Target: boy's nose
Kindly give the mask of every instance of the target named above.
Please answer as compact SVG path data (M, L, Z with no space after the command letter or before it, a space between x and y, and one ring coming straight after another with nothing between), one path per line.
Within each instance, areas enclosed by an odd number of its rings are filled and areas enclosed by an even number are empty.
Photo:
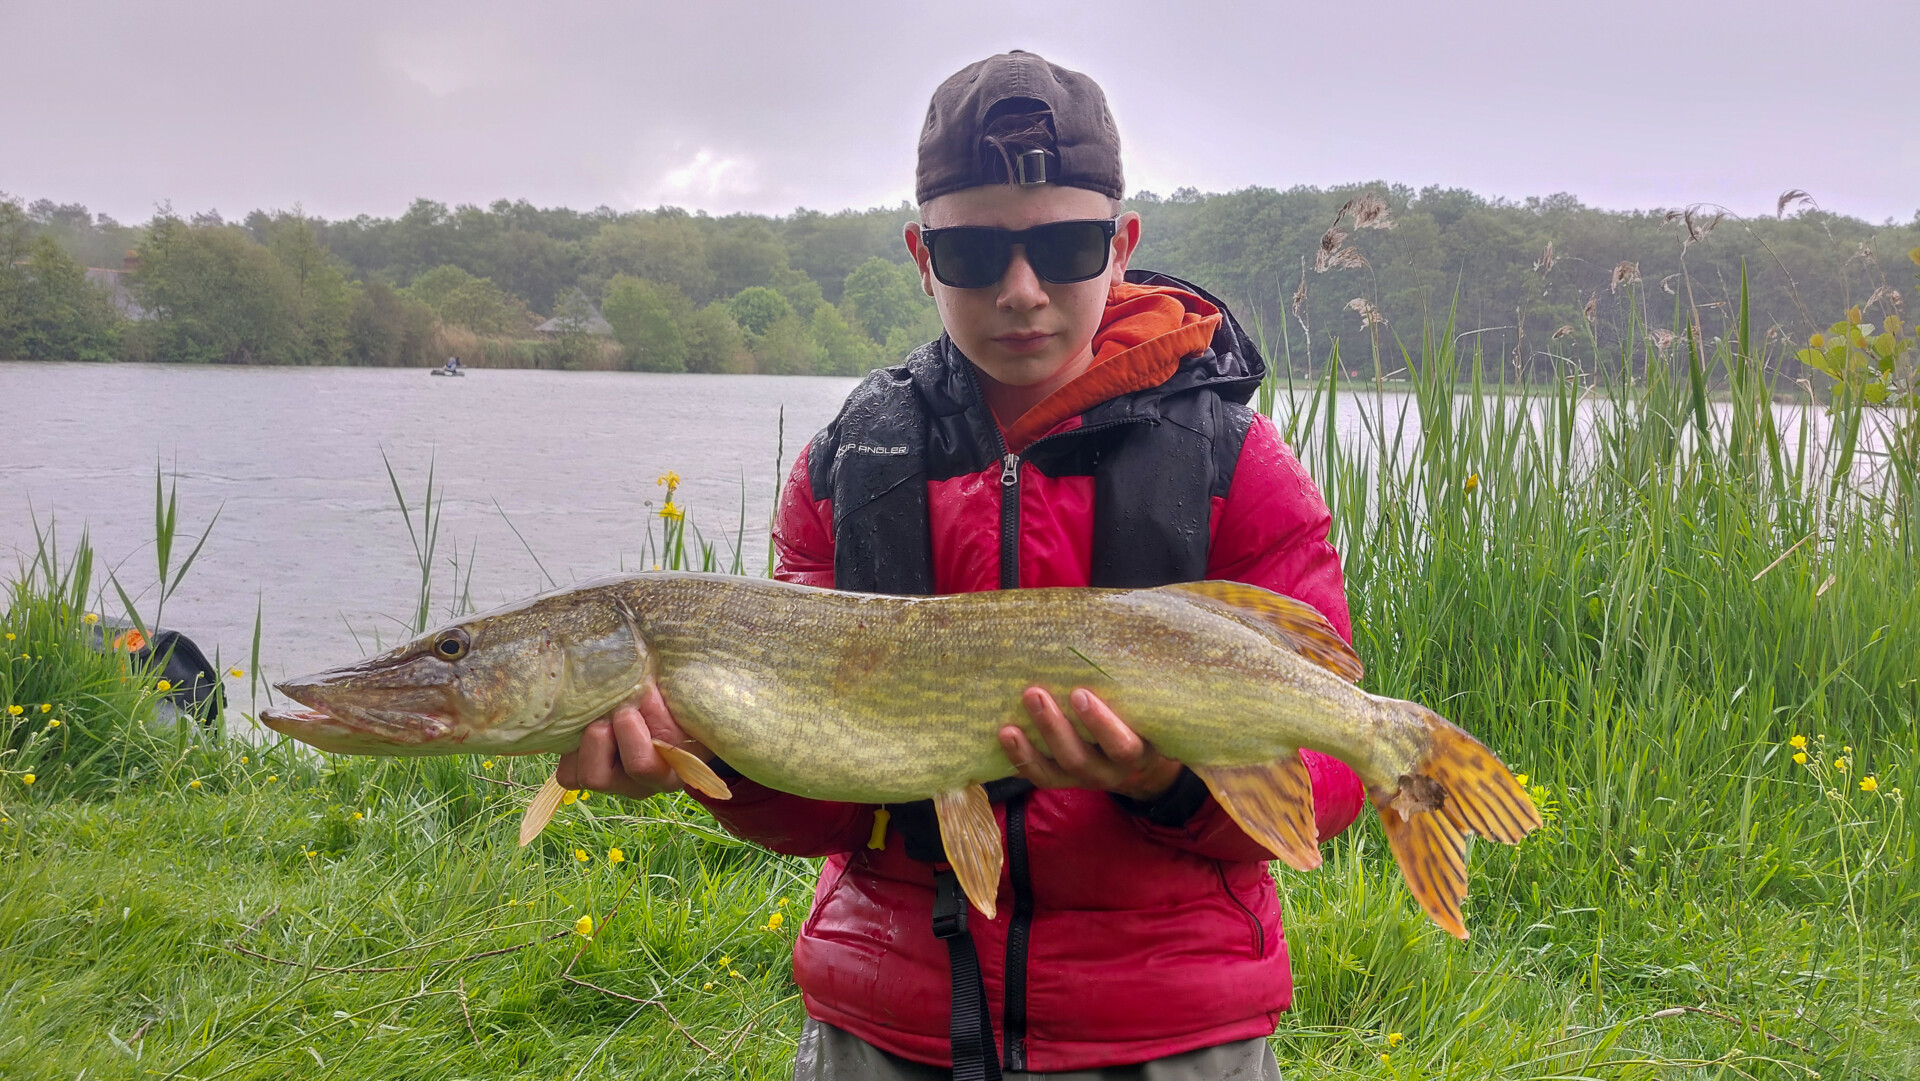
M1019 312L1045 305L1049 299L1040 279L1025 257L1024 245L1014 245L1008 266L998 286L997 306Z

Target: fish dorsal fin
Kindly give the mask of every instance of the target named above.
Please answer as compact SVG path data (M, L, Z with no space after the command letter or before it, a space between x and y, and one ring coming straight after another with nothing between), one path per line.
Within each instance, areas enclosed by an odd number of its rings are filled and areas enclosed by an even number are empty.
M1184 593L1216 607L1221 607L1272 629L1295 652L1346 680L1357 683L1365 672L1359 658L1320 612L1304 602L1249 584L1228 581L1210 580L1173 584L1161 588Z
M1251 766L1189 766L1207 785L1218 803L1241 829L1289 866L1302 872L1321 866L1311 781L1305 765L1296 752L1274 762Z
M947 859L969 901L989 920L995 918L997 893L1004 858L999 827L984 787L976 782L963 788L936 793L933 800Z
M550 776L534 797L524 813L519 832L519 845L524 847L541 833L552 818L560 803L565 791L556 778Z

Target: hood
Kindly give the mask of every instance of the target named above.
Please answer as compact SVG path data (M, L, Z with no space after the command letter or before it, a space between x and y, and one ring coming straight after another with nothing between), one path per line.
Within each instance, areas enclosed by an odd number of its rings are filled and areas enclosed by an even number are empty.
M1114 290L1100 331L1095 336L1096 365L1028 413L1033 416L1069 391L1076 391L1073 410L1051 420L1045 427L1084 410L1087 425L1130 419L1158 419L1160 402L1172 395L1204 387L1239 405L1249 401L1268 371L1264 359L1223 302L1194 284L1156 271L1128 271L1126 284ZM984 426L995 424L979 395L971 363L944 333L941 338L914 352L903 366L931 415L950 416L976 409ZM1175 359L1159 354L1155 341L1196 346ZM1148 315L1153 308L1165 309L1165 298L1178 301L1181 312L1177 324L1165 314ZM1132 353L1139 361L1103 374L1107 361ZM1200 325L1210 327L1210 337L1202 344L1189 328ZM1082 384L1099 395L1077 393ZM1025 430L1027 416L1014 427Z

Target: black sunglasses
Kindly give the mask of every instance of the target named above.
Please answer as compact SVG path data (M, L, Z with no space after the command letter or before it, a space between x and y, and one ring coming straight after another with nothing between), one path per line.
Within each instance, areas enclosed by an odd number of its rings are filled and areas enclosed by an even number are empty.
M1083 219L1052 222L1017 231L991 227L963 226L921 230L923 241L929 253L935 278L949 287L970 289L985 288L999 282L1010 264L1013 246L1022 244L1028 263L1040 278L1052 284L1069 284L1089 280L1103 273L1108 267L1111 244L1117 230L1117 219Z

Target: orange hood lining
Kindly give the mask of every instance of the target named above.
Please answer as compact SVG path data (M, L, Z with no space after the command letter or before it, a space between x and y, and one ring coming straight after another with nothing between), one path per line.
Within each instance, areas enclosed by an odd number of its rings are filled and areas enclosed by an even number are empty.
M1019 451L1061 422L1114 397L1162 384L1176 372L1182 359L1208 347L1222 319L1218 308L1199 296L1178 288L1121 283L1111 288L1101 324L1092 341L1094 359L1086 371L1039 402L1005 429L1008 448Z

